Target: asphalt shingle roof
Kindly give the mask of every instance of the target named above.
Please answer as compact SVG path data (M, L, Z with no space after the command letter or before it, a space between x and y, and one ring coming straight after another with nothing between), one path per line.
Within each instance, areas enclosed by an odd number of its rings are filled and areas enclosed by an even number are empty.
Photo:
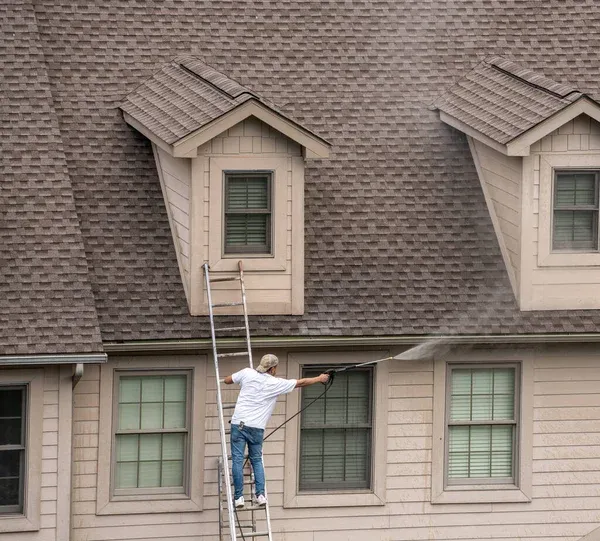
M168 144L175 142L255 96L250 91L231 79L192 57L181 57L168 64L128 95L120 108L154 133Z
M305 315L252 317L253 335L389 335L394 334L596 332L600 329L600 311L518 312L464 135L442 123L430 104L486 57L499 55L553 80L567 82L587 95L597 93L600 61L600 11L595 0L548 0L541 9L529 2L382 0L347 2L242 0L234 2L207 0L150 1L108 0L101 3L46 1L34 5L51 93L42 94L49 103L53 100L59 123L52 123L45 160L65 159L64 175L48 185L69 199L68 172L80 223L103 340L207 338L207 320L189 316L149 141L124 122L119 106L129 94L175 57L190 54L280 106L282 111L333 143L331 159L307 161L305 191ZM43 160L29 142L23 146L25 172L38 167L29 160ZM22 122L24 133L38 122L50 121L51 114ZM92 313L87 293L81 297L85 316ZM83 261L77 254L72 263L83 272ZM60 129L64 154L55 147ZM72 224L70 209L60 223ZM11 227L21 228L18 216L12 217ZM22 267L17 254L12 265Z
M57 117L55 112L33 6L28 2L16 3L10 2L0 5L0 18L3 27L0 48L2 75L0 82L0 159L2 165L0 171L0 355L87 353L102 351L99 326L88 274L88 267Z
M551 80L530 70L524 69L504 58L494 57L479 64L456 83L435 103L436 107L501 144L508 142L574 102L583 95L577 90Z

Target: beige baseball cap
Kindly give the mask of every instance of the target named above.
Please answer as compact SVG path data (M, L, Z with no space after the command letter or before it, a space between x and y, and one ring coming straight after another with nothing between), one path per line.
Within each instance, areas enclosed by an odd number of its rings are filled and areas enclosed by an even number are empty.
M279 360L275 355L271 354L267 354L262 357L259 365L255 370L260 373L265 373L271 368L278 365Z

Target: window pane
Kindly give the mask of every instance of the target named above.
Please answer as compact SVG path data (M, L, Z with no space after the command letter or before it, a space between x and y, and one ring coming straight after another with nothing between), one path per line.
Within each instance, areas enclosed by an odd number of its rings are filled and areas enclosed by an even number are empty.
M140 457L140 461L157 461L161 459L161 444L162 438L161 434L142 434L140 437L139 453Z
M22 417L22 407L23 389L0 389L0 418L11 417Z
M115 484L116 488L137 488L138 477L137 474L138 462L121 462L116 464L115 479Z
M141 429L158 429L163 428L163 403L143 403L141 407Z
M140 401L141 383L140 378L136 377L121 377L119 381L119 403L136 403Z
M150 462L139 462L139 482L138 484L139 488L145 488L160 487L160 481L161 477L160 473L161 469L161 465L160 461L154 461Z
M449 455L448 478L463 477L468 477L469 467L469 427L463 426L451 426L449 429Z
M595 249L597 244L597 225L598 215L597 211L589 210L554 210L553 239L553 248L561 249Z
M13 445L11 444L20 445L22 442L22 420L19 418L0 418L0 445Z
M163 434L162 460L183 460L185 445L185 434Z
M164 378L160 377L147 377L142 379L142 402L163 402L163 386Z
M556 178L556 183L555 206L592 205L596 205L595 196L595 179L596 175L593 173L579 172L581 173L557 173Z
M512 426L494 426L492 430L492 454L491 477L513 477L513 438L514 430Z
M251 176L236 176L228 175L227 180L227 202L227 210L244 209L268 209L268 203L269 175Z
M139 429L140 427L140 408L139 404L119 404L119 420L118 427L120 430Z
M19 492L20 482L19 478L6 478L0 477L0 506L13 506L20 505L20 501Z
M116 458L118 462L133 461L138 461L139 436L136 434L134 435L118 435L116 439Z
M169 461L163 462L162 471L162 481L161 485L164 487L172 487L183 486L183 461Z
M187 380L186 376L170 376L166 378L164 383L165 387L165 401L181 401L185 402L187 393Z
M165 411L164 428L184 428L186 425L186 411L185 402L171 402L165 404Z
M269 216L266 214L230 214L226 216L226 246L237 245L241 246L250 245L267 246L268 240L270 233L268 226Z

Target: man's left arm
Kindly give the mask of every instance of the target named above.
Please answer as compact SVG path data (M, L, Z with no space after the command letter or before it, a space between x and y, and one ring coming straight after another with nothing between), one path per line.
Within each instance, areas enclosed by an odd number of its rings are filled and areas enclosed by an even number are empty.
M232 376L231 375L224 378L223 383L227 384L229 385L234 383Z

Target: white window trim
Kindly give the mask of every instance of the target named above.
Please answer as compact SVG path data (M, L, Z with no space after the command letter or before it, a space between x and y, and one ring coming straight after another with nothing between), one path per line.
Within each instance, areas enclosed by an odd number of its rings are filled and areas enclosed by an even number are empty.
M0 533L36 531L40 530L40 508L42 465L42 439L44 380L44 369L32 369L30 370L7 370L0 372L0 385L27 385L27 399L26 413L27 417L26 434L26 461L24 485L24 514L12 514L0 515Z
M570 154L568 155L540 155L540 187L538 243L538 263L539 267L558 266L578 267L587 266L600 266L600 252L564 251L552 252L552 227L554 174L555 170L585 169L600 169L600 154Z
M243 262L245 270L250 271L256 270L281 271L286 271L287 249L287 226L288 172L291 168L289 157L237 157L209 157L210 179L210 198L209 211L210 223L209 246L209 266L213 272L228 271L236 271L239 259ZM271 216L272 244L272 254L229 254L225 256L223 252L224 238L223 210L224 202L224 175L225 171L272 171L272 212Z
M486 354L486 360L482 359L483 355L469 354L457 354L456 358L436 359L434 365L434 402L433 421L432 474L431 504L530 502L532 497L533 412L533 361L509 355L494 354ZM519 437L519 446L517 450L517 483L513 485L486 484L444 485L445 472L446 418L447 366L449 362L464 364L485 365L507 362L513 364L517 361L521 363Z
M203 511L204 441L205 400L207 364L207 356L152 356L142 358L114 357L100 367L100 407L97 496L96 515L182 512L192 512ZM111 473L113 430L112 432L115 370L128 370L134 371L163 372L170 369L191 371L190 428L189 466L187 484L188 492L183 494L179 493L154 495L117 496L111 494Z
M371 472L372 488L365 490L358 489L306 492L298 492L299 436L300 432L299 415L290 421L286 427L285 443L284 508L306 508L368 506L386 505L386 495L387 443L389 363L377 363L374 370L373 383L372 474ZM384 358L390 354L386 351L346 351L325 353L305 352L288 354L287 379L296 379L300 378L302 366L320 364L329 365L366 362ZM301 395L300 391L286 395L286 411L288 418L300 411Z

